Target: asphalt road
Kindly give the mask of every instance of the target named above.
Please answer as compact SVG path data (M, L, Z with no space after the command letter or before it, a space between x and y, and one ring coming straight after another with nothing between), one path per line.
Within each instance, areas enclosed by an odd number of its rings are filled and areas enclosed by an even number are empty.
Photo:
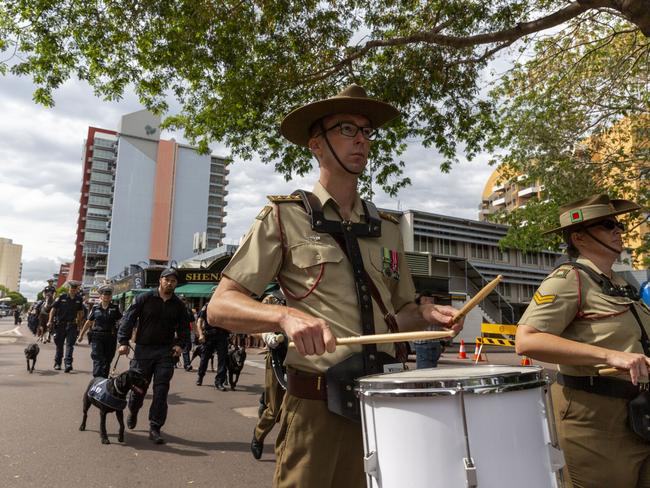
M89 412L87 430L81 433L78 429L81 420L82 396L91 377L90 347L86 344L75 347L74 371L68 374L53 370L54 344L42 344L34 374L27 373L23 349L34 339L25 323L16 330L12 318L1 318L0 323L0 487L66 488L115 487L270 487L275 463L273 448L275 431L267 438L263 457L259 462L253 458L249 446L257 415L258 399L263 387L263 357L254 350L250 351L236 391L220 392L213 387L213 374L209 369L202 387L195 386L196 374L176 368L170 391L168 420L162 431L168 443L162 446L154 445L147 438L147 413L152 395L148 394L136 430L126 430L124 445L117 442L118 422L113 414L108 417L107 428L111 445L101 445L99 434L99 413L93 406ZM123 370L127 364L122 358L117 370ZM193 365L198 368L198 358Z

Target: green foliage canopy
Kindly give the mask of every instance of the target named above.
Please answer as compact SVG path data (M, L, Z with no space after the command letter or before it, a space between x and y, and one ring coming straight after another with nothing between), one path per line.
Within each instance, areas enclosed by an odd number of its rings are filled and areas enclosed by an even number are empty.
M477 152L492 148L486 135L496 130L494 103L480 96L482 69L497 52L534 33L577 19L581 22L598 23L603 15L616 15L634 29L650 34L650 0L632 2L583 0L577 2L542 0L378 0L287 1L235 0L87 0L18 0L0 3L0 47L6 55L0 69L31 77L37 86L33 100L47 106L54 104L53 91L73 76L90 84L98 96L111 100L119 98L131 84L146 107L159 113L167 110L166 97L173 96L182 104L181 112L166 119L167 127L179 128L205 151L212 140L226 143L237 158L248 159L255 153L287 177L307 172L311 165L309 152L286 144L277 131L282 116L304 102L329 96L352 81L363 85L376 97L393 102L405 115L391 126L374 149L371 171L379 185L392 194L408 183L400 157L408 141L419 140L426 147L434 147L443 157L441 168L447 172L461 150L470 160Z

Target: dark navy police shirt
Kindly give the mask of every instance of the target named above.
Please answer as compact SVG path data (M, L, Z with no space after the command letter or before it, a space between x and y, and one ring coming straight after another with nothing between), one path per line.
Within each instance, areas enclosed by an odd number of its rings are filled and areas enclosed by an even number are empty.
M64 324L76 323L77 317L77 313L84 310L83 299L81 294L76 294L74 298L67 293L63 293L57 298L52 306L55 310L54 316L56 320L57 324L63 325Z
M95 332L116 335L118 325L118 321L122 318L122 314L116 304L110 303L105 310L100 303L93 306L88 316L88 320L95 321L91 331Z

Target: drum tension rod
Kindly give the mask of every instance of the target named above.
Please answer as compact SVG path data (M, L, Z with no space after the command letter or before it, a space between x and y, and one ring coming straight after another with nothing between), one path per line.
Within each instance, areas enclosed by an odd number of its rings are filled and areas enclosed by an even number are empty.
M464 399L464 393L462 385L458 384L457 387L459 393L465 441L466 451L466 456L463 460L466 477L466 488L475 488L478 486L477 479L476 467L471 456L467 424L466 411Z

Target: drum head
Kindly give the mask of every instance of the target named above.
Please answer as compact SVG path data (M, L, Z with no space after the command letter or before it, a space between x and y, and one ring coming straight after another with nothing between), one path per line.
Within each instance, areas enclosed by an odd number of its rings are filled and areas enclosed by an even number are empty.
M543 377L543 368L539 366L522 367L499 365L480 365L478 366L423 369L367 376L357 380L357 390L359 394L367 396L426 396L455 394L459 392L483 394L535 388L545 385L546 381Z

